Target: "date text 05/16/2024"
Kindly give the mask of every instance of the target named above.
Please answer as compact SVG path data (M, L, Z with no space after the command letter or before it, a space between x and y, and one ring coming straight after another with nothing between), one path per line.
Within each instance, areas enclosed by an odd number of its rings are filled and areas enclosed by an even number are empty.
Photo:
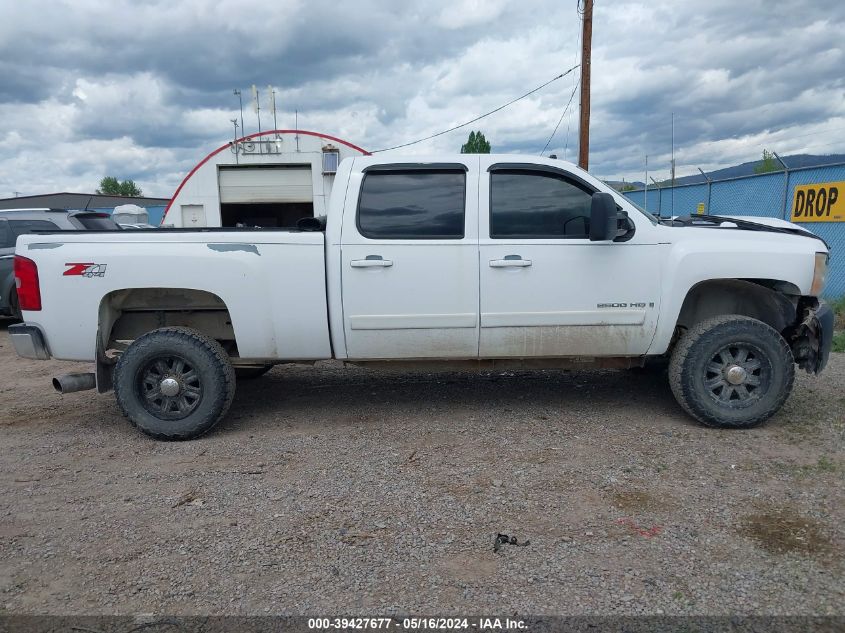
M417 631L432 630L466 630L485 631L508 630L523 630L527 628L524 620L509 618L487 617L468 618L464 617L447 618L433 617L409 617L401 618L379 617L326 617L326 618L308 618L308 628L312 630L359 630L396 629Z

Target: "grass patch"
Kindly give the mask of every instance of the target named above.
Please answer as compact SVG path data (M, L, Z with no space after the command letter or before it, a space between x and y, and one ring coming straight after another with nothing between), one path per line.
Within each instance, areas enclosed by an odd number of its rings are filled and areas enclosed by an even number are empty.
M742 535L755 541L757 545L771 553L778 554L792 553L815 554L828 552L832 545L826 536L823 527L811 518L801 516L787 509L779 509L773 511L754 514L745 517L739 531Z
M835 314L835 324L834 326L836 330L845 330L845 295L835 300L830 300L830 305ZM843 351L842 349L837 351Z
M612 502L615 507L625 511L634 513L658 509L662 507L663 503L648 493L643 491L633 490L617 491L612 496Z
M817 472L823 472L832 473L838 471L838 464L824 456L821 456L818 460L816 465L814 469Z
M775 468L785 473L806 477L816 475L831 474L838 473L841 469L841 463L826 456L822 456L815 463L800 465L779 463L781 464L775 464Z
M834 334L832 346L832 351L837 352L845 352L845 331L841 331Z

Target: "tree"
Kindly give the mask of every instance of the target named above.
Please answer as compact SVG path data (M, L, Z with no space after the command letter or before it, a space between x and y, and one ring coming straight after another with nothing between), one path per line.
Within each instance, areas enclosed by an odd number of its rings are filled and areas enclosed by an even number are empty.
M771 172L780 171L781 167L774 155L774 153L764 149L762 153L762 159L758 164L754 166L754 174L762 174Z
M471 131L469 135L468 140L461 148L461 153L472 154L489 154L491 151L491 144L486 139L484 135L481 131Z
M138 197L143 195L142 191L133 180L126 180L120 181L116 178L112 176L107 176L101 179L99 187L96 192L98 194L131 197Z

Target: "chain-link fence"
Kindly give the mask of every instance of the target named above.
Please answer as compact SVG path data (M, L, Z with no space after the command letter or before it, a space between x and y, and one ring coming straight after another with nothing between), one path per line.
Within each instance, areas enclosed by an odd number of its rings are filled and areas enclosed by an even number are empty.
M652 185L643 190L628 191L623 194L653 214L663 217L695 214L700 212L715 215L733 215L767 217L790 219L795 186L810 184L845 181L845 162L824 166L805 168L792 168L783 171L672 187ZM845 294L845 222L811 222L802 225L827 241L831 248L831 263L824 295L831 297L839 297Z

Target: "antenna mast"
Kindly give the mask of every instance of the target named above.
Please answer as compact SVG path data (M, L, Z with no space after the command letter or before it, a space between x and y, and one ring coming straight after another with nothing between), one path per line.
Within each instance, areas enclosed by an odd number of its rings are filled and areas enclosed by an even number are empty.
M253 104L254 110L257 116L258 130L259 134L261 132L260 109L259 94L258 90L255 84L253 84L252 87Z
M276 130L278 129L277 123L276 108L275 93L275 89L270 85L268 85L267 89L270 96L271 104L273 115L273 129Z
M245 134L244 122L243 117L243 111L242 94L239 89L234 89L233 94L238 97L239 101L240 113L240 127L243 134Z

